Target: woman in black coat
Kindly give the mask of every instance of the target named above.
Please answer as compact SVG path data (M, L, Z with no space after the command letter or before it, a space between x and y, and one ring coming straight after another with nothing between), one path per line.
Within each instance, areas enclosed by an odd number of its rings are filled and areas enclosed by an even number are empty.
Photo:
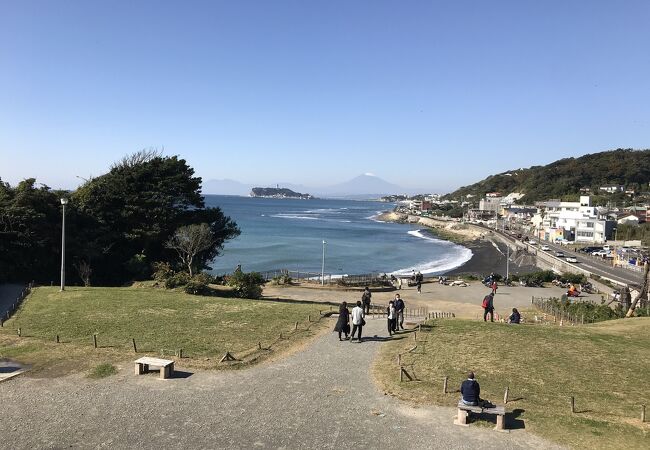
M348 335L350 331L349 318L349 312L347 308L347 302L343 301L341 305L339 311L339 317L334 329L334 331L338 332L340 342L342 340L341 335L343 332L345 335L345 339L348 340Z

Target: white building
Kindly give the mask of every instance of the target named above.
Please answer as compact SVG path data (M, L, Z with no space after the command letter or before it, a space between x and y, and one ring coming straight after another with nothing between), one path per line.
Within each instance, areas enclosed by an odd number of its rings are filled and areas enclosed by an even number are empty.
M563 202L554 200L537 203L538 212L531 220L537 231L540 239L551 241L562 239L583 243L604 243L614 228L614 221L610 221L600 217L596 208L590 205L590 196L581 196L579 202Z

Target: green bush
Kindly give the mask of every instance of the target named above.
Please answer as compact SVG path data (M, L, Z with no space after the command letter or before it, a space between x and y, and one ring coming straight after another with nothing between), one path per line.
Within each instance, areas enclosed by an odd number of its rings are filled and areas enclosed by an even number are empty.
M189 294L196 295L209 295L211 292L211 290L207 284L196 280L194 278L188 282L183 288L184 292Z
M215 278L209 274L204 272L201 272L196 274L192 277L192 281L207 285L215 283Z
M261 297L262 291L261 285L264 284L264 280L260 274L256 272L245 273L240 270L233 272L233 275L228 278L228 285L234 288L236 295L241 298L257 299Z
M189 274L185 272L177 272L170 277L165 280L165 288L172 289L179 286L183 286L187 284L190 280Z
M157 281L164 282L168 279L174 275L174 271L171 266L168 262L156 262L152 264L153 270L153 278Z
M551 306L560 311L571 315L577 318L581 318L584 316L585 322L596 322L624 317L625 313L620 305L613 309L606 305L602 304L596 304L589 302L573 302L568 299L564 295L562 299L554 298L550 298L548 301Z
M118 373L116 367L109 363L103 363L94 367L87 376L90 378L98 379L107 377Z
M285 274L282 274L272 278L271 283L277 285L287 285L292 283L292 279L287 273L283 273Z

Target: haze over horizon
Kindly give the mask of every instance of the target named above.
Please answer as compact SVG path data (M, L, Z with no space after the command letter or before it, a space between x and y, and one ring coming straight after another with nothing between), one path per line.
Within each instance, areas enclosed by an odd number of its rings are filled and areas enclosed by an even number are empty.
M407 189L443 193L480 180L491 174L617 148L650 148L650 60L648 56L650 1L632 0L618 5L604 0L567 2L437 2L341 1L315 2L279 1L221 2L198 1L181 5L170 2L54 2L29 0L2 4L0 13L0 179L13 184L30 177L55 188L73 188L90 176L102 175L118 158L145 148L164 148L164 154L184 157L203 180L228 179L264 186L286 183L309 186L331 186L368 172Z

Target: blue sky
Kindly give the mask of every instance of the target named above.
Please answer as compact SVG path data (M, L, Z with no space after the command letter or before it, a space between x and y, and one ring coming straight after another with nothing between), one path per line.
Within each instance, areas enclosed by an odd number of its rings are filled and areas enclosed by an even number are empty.
M620 147L650 148L650 2L646 1L350 1L54 1L0 1L0 178L13 184L29 176L54 187L75 187L82 177L102 174L119 157L143 148L156 147L185 158L205 180L227 178L259 184L290 182L316 186L337 183L369 171L396 184L445 192L497 172Z

